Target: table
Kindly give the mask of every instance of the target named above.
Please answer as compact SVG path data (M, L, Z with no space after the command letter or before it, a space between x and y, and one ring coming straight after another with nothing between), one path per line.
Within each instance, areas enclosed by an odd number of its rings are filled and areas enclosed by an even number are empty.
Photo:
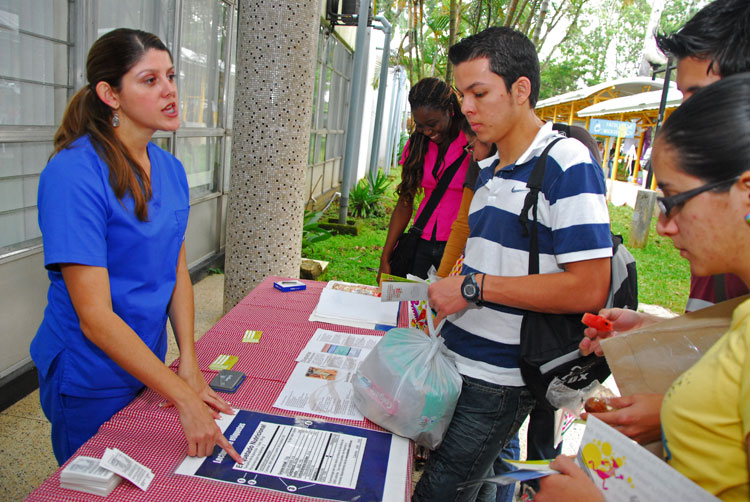
M307 290L283 293L273 288L273 282L287 278L271 276L267 278L220 320L196 344L198 363L208 382L217 373L208 367L220 353L236 355L240 358L232 369L244 372L248 376L235 394L227 395L233 407L282 416L296 415L272 406L296 364L295 359L317 328L361 334L383 334L378 331L307 321L326 283L306 280ZM177 411L173 408L159 408L163 398L151 390L146 389L101 427L96 435L84 444L76 454L101 458L106 447L117 447L152 470L156 476L146 493L124 480L106 500L129 501L167 501L172 502L206 500L215 501L304 501L317 500L308 497L246 487L174 474L176 468L186 455L186 444L180 425ZM102 497L59 488L60 469L28 496L27 501L102 501ZM323 416L326 421L376 430L384 430L370 421L338 420ZM263 331L260 344L242 343L242 336L247 329ZM407 464L405 501L411 497L411 459ZM406 313L403 309L398 325L406 326ZM176 371L178 360L171 366Z

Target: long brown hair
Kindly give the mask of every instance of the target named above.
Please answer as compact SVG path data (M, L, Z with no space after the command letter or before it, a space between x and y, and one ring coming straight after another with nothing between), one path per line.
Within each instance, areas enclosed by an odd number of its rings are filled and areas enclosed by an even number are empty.
M443 111L451 115L451 123L447 141L453 141L458 135L465 120L455 91L442 80L437 78L429 77L421 80L410 89L409 100L411 110L424 107ZM399 196L403 195L413 199L421 185L424 170L423 165L430 141L428 137L415 130L410 136L407 156L402 167L402 180L395 191Z
M88 135L94 147L109 167L109 182L116 196L121 201L129 192L134 201L134 211L139 221L148 221L148 202L152 197L151 186L145 171L115 134L112 122L113 113L110 107L100 100L95 90L98 82L106 82L113 89L119 92L123 77L143 56L149 48L170 52L157 36L138 30L120 28L101 36L92 46L88 54L86 70L88 84L78 91L68 103L61 124L54 137L54 155L67 148L80 137Z

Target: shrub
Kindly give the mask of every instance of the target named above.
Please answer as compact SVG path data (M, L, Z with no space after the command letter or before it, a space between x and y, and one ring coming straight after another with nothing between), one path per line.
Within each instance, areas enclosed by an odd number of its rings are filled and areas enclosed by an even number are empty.
M352 216L356 217L365 218L381 216L385 214L385 208L383 202L392 182L379 170L374 179L370 175L358 181L354 188L350 191L349 202L349 211Z
M332 237L332 234L327 230L320 227L318 222L324 212L305 211L303 219L302 246L303 249L310 246L312 244L323 241Z

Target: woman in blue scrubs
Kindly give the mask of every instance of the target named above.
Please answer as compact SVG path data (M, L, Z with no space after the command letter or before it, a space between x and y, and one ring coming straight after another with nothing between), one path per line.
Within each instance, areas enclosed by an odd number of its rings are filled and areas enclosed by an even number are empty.
M113 415L129 403L145 385L166 398L177 409L191 456L208 456L217 444L238 461L242 460L214 423L219 411L232 414L231 407L208 386L199 369L194 348L194 308L192 287L186 263L184 240L189 210L189 193L185 171L178 160L149 141L157 130L175 131L180 125L174 66L169 51L156 36L138 30L118 29L101 36L92 46L87 59L87 84L71 99L55 137L53 156L41 174L38 195L39 222L43 238L45 265L51 282L43 321L31 345L31 355L39 371L41 405L52 426L52 440L55 456L61 465ZM176 374L163 364L167 346L166 323L169 317L182 355Z

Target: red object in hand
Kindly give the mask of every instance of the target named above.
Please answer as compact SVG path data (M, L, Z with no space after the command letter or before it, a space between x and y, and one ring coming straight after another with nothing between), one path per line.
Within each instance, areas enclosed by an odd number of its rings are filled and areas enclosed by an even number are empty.
M613 327L612 323L605 318L599 315L589 313L585 313L582 318L582 323L589 327L591 327L603 332L612 331Z

